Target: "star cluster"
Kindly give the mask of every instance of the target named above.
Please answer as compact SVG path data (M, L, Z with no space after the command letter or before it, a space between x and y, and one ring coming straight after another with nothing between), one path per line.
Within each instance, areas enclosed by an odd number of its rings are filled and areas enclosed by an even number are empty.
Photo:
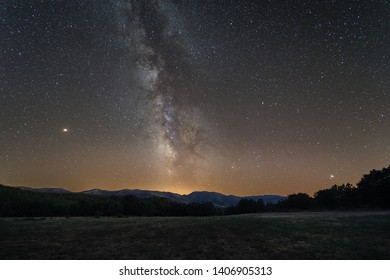
M185 193L195 190L205 190L244 195L274 193L312 192L336 183L356 183L361 175L372 169L387 166L390 160L390 25L390 3L384 0L370 1L246 1L115 0L35 1L2 1L0 8L0 184L42 187L58 186L76 190L95 188L117 189L122 188L156 189Z

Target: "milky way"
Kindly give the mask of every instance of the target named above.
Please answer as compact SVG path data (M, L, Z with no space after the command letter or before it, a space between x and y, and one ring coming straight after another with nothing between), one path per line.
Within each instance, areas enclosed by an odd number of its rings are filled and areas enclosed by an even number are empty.
M185 53L176 38L175 30L169 30L168 26L170 22L169 16L162 9L160 1L127 1L122 3L121 15L124 26L123 34L129 53L134 56L136 61L135 78L140 84L142 93L148 102L146 110L148 129L154 140L157 151L164 159L168 176L183 180L184 175L193 180L193 176L201 166L206 140L205 129L201 127L198 116L190 104L183 87L191 71L186 61Z

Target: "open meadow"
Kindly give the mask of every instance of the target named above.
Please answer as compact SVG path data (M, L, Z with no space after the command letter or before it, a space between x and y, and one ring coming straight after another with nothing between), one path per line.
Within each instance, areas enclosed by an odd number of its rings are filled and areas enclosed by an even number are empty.
M290 213L269 213L227 216L199 217L110 217L30 218L0 218L0 259L170 259L390 259L390 211L381 212L312 212Z

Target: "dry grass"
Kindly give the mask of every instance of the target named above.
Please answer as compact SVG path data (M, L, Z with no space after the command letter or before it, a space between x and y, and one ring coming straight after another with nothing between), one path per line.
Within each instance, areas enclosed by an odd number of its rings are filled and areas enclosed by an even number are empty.
M211 217L140 217L118 218L107 217L97 218L51 218L40 219L6 218L0 219L0 259L390 259L390 212L324 212L322 213L271 213L235 216Z

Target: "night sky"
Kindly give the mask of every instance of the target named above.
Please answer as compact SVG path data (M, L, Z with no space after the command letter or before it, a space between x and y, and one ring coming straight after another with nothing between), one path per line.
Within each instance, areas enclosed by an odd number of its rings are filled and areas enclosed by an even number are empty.
M242 195L309 193L341 183L357 183L363 174L390 164L390 0L339 0L303 1L207 0L138 0L2 0L0 7L0 184L39 187L61 187L76 191L96 188L113 189L134 188L185 193L202 190Z

